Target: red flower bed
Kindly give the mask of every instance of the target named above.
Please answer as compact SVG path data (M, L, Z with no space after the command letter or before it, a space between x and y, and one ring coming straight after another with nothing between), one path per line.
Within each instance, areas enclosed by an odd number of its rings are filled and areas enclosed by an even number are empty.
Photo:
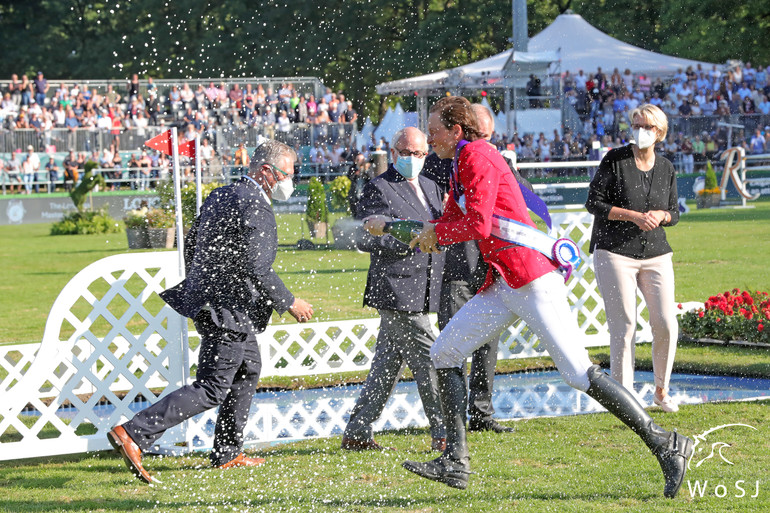
M770 343L770 330L765 330L765 324L770 323L770 295L766 292L751 292L734 289L708 298L703 307L683 314L679 316L680 332L692 338L710 338L728 341L735 340Z

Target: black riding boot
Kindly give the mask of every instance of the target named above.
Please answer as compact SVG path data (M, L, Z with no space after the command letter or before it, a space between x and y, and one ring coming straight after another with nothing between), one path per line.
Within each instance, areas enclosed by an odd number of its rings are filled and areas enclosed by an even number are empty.
M601 370L597 364L587 369L590 386L586 393L618 418L641 438L658 460L665 478L664 496L671 498L676 495L684 479L687 462L693 451L693 443L691 439L676 432L666 431L655 423L632 393Z
M447 433L446 444L446 449L440 457L432 461L424 462L405 461L402 465L406 469L423 477L446 484L451 487L462 489L467 488L470 471L469 460L469 453L466 440L465 419L467 404L467 397L465 377L461 368L437 369L438 385Z

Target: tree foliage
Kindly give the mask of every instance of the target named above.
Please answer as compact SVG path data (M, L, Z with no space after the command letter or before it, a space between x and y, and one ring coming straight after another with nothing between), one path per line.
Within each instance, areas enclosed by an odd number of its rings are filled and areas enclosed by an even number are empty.
M316 76L335 89L345 90L368 113L375 113L380 106L373 87L379 83L465 64L503 51L511 45L511 2L495 0L316 0L310 3L279 0L213 2L209 0L174 0L160 3L155 0L5 0L0 6L0 50L3 56L0 77L42 69L50 79L128 78L132 73L159 78L203 78L255 76ZM720 0L589 0L528 0L529 36L535 35L567 9L573 9L595 26L624 41L652 50L719 63L734 58L770 64L769 32L770 4L762 0L745 0L737 4Z

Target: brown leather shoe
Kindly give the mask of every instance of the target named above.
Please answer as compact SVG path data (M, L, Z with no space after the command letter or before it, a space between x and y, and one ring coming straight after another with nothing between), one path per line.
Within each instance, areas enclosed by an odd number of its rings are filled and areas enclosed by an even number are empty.
M377 443L373 438L365 441L361 441L351 438L343 437L341 447L343 450L356 451L366 451L373 450L380 451L391 450L395 451L395 448L382 446Z
M161 482L146 471L143 467L141 461L141 450L131 438L122 426L115 426L107 435L109 441L113 448L121 454L129 470L139 479L147 483Z
M237 457L230 461L221 465L215 467L221 469L226 469L238 467L254 467L262 465L267 461L262 458L252 458L246 457L244 453L240 453Z
M431 446L431 450L433 451L444 452L446 448L446 438L432 438Z

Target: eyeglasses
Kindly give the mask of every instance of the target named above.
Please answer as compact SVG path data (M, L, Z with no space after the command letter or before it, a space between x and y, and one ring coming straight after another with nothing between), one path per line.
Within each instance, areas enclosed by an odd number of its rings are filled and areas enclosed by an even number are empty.
M291 176L290 175L276 166L270 163L266 162L264 164L268 165L274 170L278 171L282 175L285 177Z
M407 157L412 156L419 158L423 158L427 156L428 153L424 151L412 151L404 149L405 150L397 150L399 156L403 157Z
M632 129L639 129L652 130L658 127L654 126L655 125L645 125L633 124L631 125Z

